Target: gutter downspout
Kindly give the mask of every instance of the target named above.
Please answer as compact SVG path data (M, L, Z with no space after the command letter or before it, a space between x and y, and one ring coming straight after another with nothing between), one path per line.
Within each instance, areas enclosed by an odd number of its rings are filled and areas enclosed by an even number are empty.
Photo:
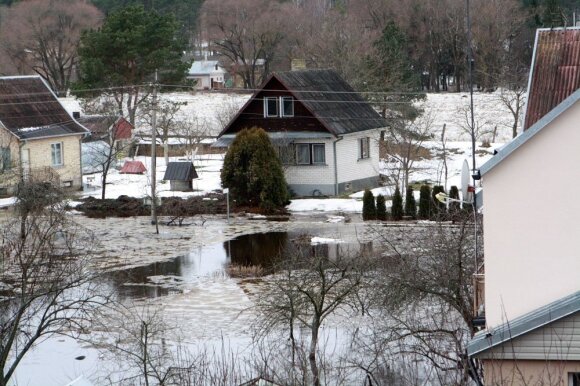
M341 141L344 137L340 136L334 141L333 142L333 146L334 166L334 172L335 192L335 196L338 196L338 174L337 155L336 146L337 142Z

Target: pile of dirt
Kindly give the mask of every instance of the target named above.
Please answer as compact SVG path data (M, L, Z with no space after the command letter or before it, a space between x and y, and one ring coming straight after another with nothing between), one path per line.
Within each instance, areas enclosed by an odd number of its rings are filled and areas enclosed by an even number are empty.
M75 209L83 213L88 217L95 218L143 216L150 214L150 207L145 205L142 199L135 198L123 195L115 199L98 199L91 197L85 198L80 205L77 205Z
M177 217L186 217L201 214L225 214L227 210L227 206L224 194L211 193L206 195L191 197L184 199L178 197L162 198L160 207L158 209L158 215L162 216ZM88 217L95 218L118 217L145 216L149 215L151 210L150 205L147 205L144 200L123 195L115 199L106 199L104 200L91 197L84 199L80 205L77 205L75 209L83 213Z

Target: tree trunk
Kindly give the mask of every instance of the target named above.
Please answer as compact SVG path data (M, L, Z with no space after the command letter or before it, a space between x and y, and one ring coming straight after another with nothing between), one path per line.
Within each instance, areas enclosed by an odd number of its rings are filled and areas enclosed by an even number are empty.
M321 386L319 375L319 371L316 360L316 353L318 340L319 326L319 321L316 315L313 319L311 327L311 340L309 354L309 358L310 366L313 378L312 383L315 386Z

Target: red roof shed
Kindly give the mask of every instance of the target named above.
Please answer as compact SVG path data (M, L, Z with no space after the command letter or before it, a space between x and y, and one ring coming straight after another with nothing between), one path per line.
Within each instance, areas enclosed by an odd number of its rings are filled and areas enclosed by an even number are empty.
M145 167L141 161L126 161L121 170L120 173L125 174L142 174L146 172L146 168Z

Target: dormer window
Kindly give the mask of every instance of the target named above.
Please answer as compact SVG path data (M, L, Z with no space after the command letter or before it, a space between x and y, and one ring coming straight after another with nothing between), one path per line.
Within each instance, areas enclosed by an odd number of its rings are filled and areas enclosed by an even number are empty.
M281 116L284 117L293 117L294 115L294 110L293 97L280 97L281 102L279 103L282 107Z
M277 117L278 115L278 98L276 97L265 97L264 100L264 116L267 117Z
M293 97L289 96L283 97L264 97L264 117L294 117L294 103Z

